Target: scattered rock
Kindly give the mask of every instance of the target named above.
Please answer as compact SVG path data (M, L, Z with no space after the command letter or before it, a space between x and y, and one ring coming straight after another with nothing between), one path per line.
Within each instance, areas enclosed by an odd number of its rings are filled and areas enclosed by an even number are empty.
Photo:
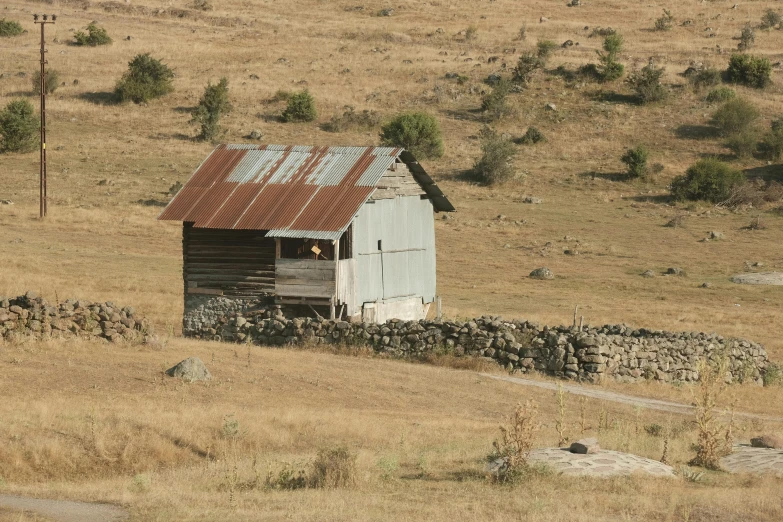
M260 130L256 129L253 129L248 136L249 139L258 140L262 139L263 135Z
M732 277L731 281L738 284L765 285L783 286L783 272L761 272L757 273L739 274Z
M565 255L574 256L580 255L580 253L578 250L574 249L567 249L563 251Z
M652 278L656 276L656 273L652 270L647 270L640 275L643 277L648 278Z
M783 449L783 438L775 435L771 435L767 434L755 438L751 438L750 442L752 447L761 448L779 449Z
M100 186L113 186L115 181L107 179L103 179L99 181L97 185Z
M544 201L540 198L530 196L526 196L522 201L523 203L530 204L540 204Z
M454 218L448 213L444 213L441 218L443 220L451 220Z
M571 39L567 40L561 45L561 47L566 48L570 47L574 45L574 43Z
M705 282L700 285L701 288L711 288L712 286L712 284L708 282Z
M175 183L171 185L168 191L168 194L173 197L174 196L183 188L183 184L179 181L175 181Z
M723 233L718 231L711 231L710 233L709 231L708 239L711 240L721 240L725 237Z
M127 36L126 36L124 40L129 41L133 38L129 35Z
M554 279L554 275L552 271L545 267L541 267L534 270L528 276L533 279L544 280L549 280Z
M557 110L557 108L555 104L550 102L545 105L545 109L549 111L556 112Z
M8 200L8 199L6 200L0 200L0 205L12 205L14 204L12 200Z
M501 81L502 78L500 74L494 73L492 74L491 74L485 79L485 83L488 85L493 86L497 84Z
M682 268L676 267L671 267L667 269L666 274L669 275L673 275L683 277L687 274L686 273Z
M571 453L580 454L592 454L600 452L600 447L596 438L586 438L575 442L570 445L569 450Z
M540 23L544 23L549 21L549 18L542 16L541 16L539 21Z
M191 382L198 381L211 380L212 376L202 361L197 357L189 357L166 371L165 373L169 376L182 379Z
M382 16L387 17L392 16L395 10L392 8L383 8L385 9L381 9L378 13L379 16Z
M254 80L258 80L261 78L256 74L250 74L249 77L249 79Z

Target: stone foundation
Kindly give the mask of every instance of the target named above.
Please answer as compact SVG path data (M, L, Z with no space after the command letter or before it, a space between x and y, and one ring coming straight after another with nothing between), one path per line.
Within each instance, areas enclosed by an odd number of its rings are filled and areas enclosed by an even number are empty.
M338 343L372 347L375 352L396 358L421 358L433 355L448 354L459 357L482 357L498 363L508 370L525 373L535 371L565 378L595 382L605 377L631 382L647 379L666 381L697 381L700 360L713 360L723 355L728 358L732 381L762 383L762 377L769 361L764 347L752 341L726 338L713 334L635 329L624 325L578 328L541 326L527 321L504 321L498 317L484 317L470 321L407 321L391 320L385 324L353 323L315 318L288 318L279 307L253 309L248 311L227 313L202 330L190 329L187 334L201 338L266 345L292 345L312 343Z

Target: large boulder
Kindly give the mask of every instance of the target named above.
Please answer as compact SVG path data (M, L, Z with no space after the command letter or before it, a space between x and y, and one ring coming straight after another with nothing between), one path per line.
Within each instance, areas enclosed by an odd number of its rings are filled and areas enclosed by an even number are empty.
M783 449L783 438L775 435L763 435L751 439L751 446L760 448Z
M189 357L166 371L165 373L169 376L182 379L190 382L197 381L211 380L212 376L200 358L196 357Z
M580 454L592 454L596 453L600 451L600 447L596 438L586 438L575 442L570 445L569 450L571 453Z

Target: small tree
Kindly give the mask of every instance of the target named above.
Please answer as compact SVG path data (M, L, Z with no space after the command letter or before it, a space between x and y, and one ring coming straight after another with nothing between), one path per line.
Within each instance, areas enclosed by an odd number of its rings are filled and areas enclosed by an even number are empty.
M7 20L3 17L0 21L0 37L8 37L17 36L23 34L24 30L21 25L17 22L12 20Z
M728 199L733 188L743 183L745 179L742 172L715 158L707 158L697 162L689 168L684 176L678 176L672 181L671 188L672 196L678 200L703 200L718 204Z
M220 133L221 129L219 123L221 116L225 113L229 112L232 108L228 98L228 79L224 77L215 85L208 83L196 109L192 113L192 118L191 123L199 124L202 128L198 138L202 140L210 140L216 137Z
M664 14L655 21L655 31L667 31L672 29L674 18L670 11L666 9L663 9Z
M545 64L551 56L554 51L558 46L554 41L550 40L540 40L537 44L537 55L542 61Z
M545 64L543 60L536 54L531 52L526 52L521 55L513 72L513 81L519 83L525 84L529 83L536 71L543 68Z
M728 136L746 131L752 127L760 115L759 111L753 104L742 98L736 98L728 101L721 106L714 114L711 122L720 129L722 135Z
M724 356L714 365L705 360L699 364L699 387L693 392L696 408L695 420L698 431L697 453L689 464L715 470L720 469L720 458L731 452L730 442L731 438L730 426L724 426L719 422L717 409L719 400L726 389L725 375L728 369L728 362Z
M769 159L776 161L783 159L783 117L772 121L770 129L765 135L761 145L762 149Z
M288 99L287 107L282 114L282 119L286 122L309 122L314 121L317 117L317 112L314 99L307 89L293 94Z
M506 78L502 78L492 86L491 92L483 96L482 101L482 110L490 121L499 119L508 115L512 111L507 102L507 97L510 91L511 85L510 81Z
M501 136L493 129L485 126L480 133L482 156L475 162L473 170L474 177L479 181L486 184L492 184L507 181L514 176L513 159L516 153L516 148L511 141Z
M437 120L431 115L421 112L410 112L399 115L381 128L380 139L382 145L405 148L418 159L439 158L444 154L444 146L440 127Z
M627 149L621 160L627 167L627 176L630 178L645 178L648 174L649 170L647 165L649 154L648 150L643 145L639 145L634 148Z
M55 92L59 85L59 73L55 70L51 69L47 69L45 73L45 86L47 94ZM40 95L41 91L41 75L40 70L36 70L33 74L31 80L33 91L35 94Z
M0 115L0 152L28 152L34 150L39 142L39 127L40 123L30 102L23 99L10 101Z
M97 25L92 21L87 27L87 31L77 31L74 35L75 41L77 45L95 46L111 44L112 40L105 29Z
M538 420L538 404L532 400L527 400L524 405L518 403L514 412L508 419L506 425L500 427L501 437L493 443L494 451L487 457L493 469L491 476L492 480L499 483L513 483L519 480L529 469L528 457L533 445L535 436L541 426Z
M746 51L750 49L754 46L755 42L755 32L750 25L746 25L741 32L740 39L738 46L738 50L742 51Z
M722 80L722 73L718 69L711 67L706 67L687 76L688 80L694 88L699 89L703 87L709 87L719 85Z
M730 82L737 83L752 87L761 89L771 84L771 65L770 60L764 57L758 57L746 54L733 54L730 59L727 71L727 77Z
M767 29L771 29L777 26L781 23L781 17L780 13L772 9L767 9L761 19L761 27Z
M160 97L173 91L172 81L174 77L173 71L166 65L159 60L151 57L149 53L136 55L129 63L129 68L116 85L115 94L121 102L132 101L136 103L143 103L155 98Z
M547 141L545 136L537 127L529 126L525 134L518 140L518 143L523 144L529 145Z
M623 37L618 33L612 33L605 37L603 45L603 52L597 51L599 58L600 64L597 68L597 72L601 80L607 82L613 81L618 79L624 74L624 66L616 60L623 47Z
M664 72L664 68L657 68L652 64L648 64L639 71L634 73L628 78L628 82L636 92L640 103L645 104L660 101L666 98L668 94L666 90L660 83L660 79Z

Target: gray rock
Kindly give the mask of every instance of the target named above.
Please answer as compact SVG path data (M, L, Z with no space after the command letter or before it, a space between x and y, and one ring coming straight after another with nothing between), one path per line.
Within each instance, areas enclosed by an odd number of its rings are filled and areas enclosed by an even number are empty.
M668 267L666 274L669 275L673 275L683 277L687 274L685 272L682 268L676 267L670 267L669 269Z
M545 267L541 267L534 270L528 276L533 279L545 280L549 280L554 279L554 275L551 270Z
M641 274L642 277L651 278L656 276L656 273L652 270L647 270Z
M553 103L550 102L545 105L545 109L549 111L556 112L557 110L557 106Z
M250 138L248 139L258 140L262 139L263 135L260 130L256 129L253 129L250 133L248 137Z
M723 233L718 231L711 231L710 233L709 231L708 239L713 240L721 240L725 237Z
M211 380L212 376L202 361L197 357L189 357L166 371L165 373L169 376L182 379L190 382L197 381Z
M540 204L544 201L540 198L530 196L526 196L522 201L523 203L530 204Z
M575 442L570 445L569 450L571 453L582 454L591 454L600 452L600 447L596 438L586 438Z

